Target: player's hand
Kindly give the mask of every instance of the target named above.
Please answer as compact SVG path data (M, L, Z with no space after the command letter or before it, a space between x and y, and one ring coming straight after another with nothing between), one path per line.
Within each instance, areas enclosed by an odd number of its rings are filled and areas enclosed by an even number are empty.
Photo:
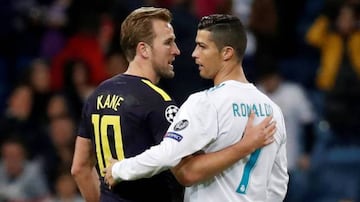
M254 126L255 113L251 111L247 124L245 128L244 135L241 141L245 141L246 145L248 145L251 149L255 151L257 149L267 145L273 142L274 140L274 135L277 129L276 126L276 122L271 120L274 117L270 116L266 117L262 122L257 125Z
M115 163L119 161L111 158L109 161L110 161L110 162L109 166L106 167L103 172L105 174L104 179L105 185L106 183L109 187L110 190L117 182L112 176L112 168Z

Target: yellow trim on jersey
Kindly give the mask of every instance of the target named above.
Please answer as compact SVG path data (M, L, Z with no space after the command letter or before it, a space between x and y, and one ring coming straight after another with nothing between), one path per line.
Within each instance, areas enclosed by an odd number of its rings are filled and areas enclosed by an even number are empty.
M171 97L163 90L155 85L149 81L144 79L142 79L142 81L158 93L162 96L165 101L171 101Z

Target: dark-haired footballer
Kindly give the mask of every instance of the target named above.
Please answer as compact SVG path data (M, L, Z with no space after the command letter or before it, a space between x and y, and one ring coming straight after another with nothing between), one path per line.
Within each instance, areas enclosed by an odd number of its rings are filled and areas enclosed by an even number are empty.
M200 21L195 41L196 45L192 55L199 67L200 77L213 80L214 86L207 90L191 94L179 110L165 137L161 143L132 158L128 158L115 162L105 169L105 179L108 184L113 186L124 181L150 177L162 170L171 168L177 179L186 186L184 202L218 202L222 201L261 202L279 202L283 200L287 191L288 180L286 150L286 134L284 120L281 110L275 103L262 93L252 84L248 82L242 68L242 61L246 46L245 28L236 16L215 14L203 17ZM247 121L253 118L257 123L270 118L276 123L275 133L273 137L274 141L263 147L252 147L248 150L250 143L246 141ZM206 155L193 155L199 153Z

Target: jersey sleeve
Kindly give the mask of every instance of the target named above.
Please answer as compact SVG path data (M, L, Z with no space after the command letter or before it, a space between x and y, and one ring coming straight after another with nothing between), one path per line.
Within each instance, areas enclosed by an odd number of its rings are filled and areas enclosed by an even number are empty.
M267 191L267 202L279 201L283 201L285 197L287 191L287 187L289 179L289 176L287 171L287 167L286 144L286 132L284 120L283 116L280 110L279 109L280 115L280 119L281 121L278 126L277 124L278 130L282 131L281 132L281 139L276 141L275 143L280 145L276 155L274 164L271 171L268 188Z
M147 95L143 104L143 113L146 114L146 119L145 123L147 124L147 129L154 140L154 144L159 144L163 138L168 128L179 109L176 103L164 90L153 84L148 80L142 79L142 86L146 86L146 88L142 89Z
M87 114L88 106L88 102L86 102L83 107L82 111L81 118L78 129L78 136L91 139L90 134L91 134L90 131L87 131L93 126L89 126L88 123L91 123L88 116L85 114Z
M124 180L133 180L146 177L150 177L162 171L178 164L182 158L191 154L197 152L216 139L218 131L218 122L216 109L206 97L204 94L200 95L196 94L192 96L182 105L173 122L170 126L162 142L158 145L154 146L137 156L127 159L125 159L115 164L112 170L112 176L119 181Z
M278 201L283 201L285 197L287 190L287 186L289 178L286 167L287 166L286 161L286 146L285 144L281 144L280 148L276 157L274 165L271 172L270 179L268 187L267 200L265 200L269 202Z
M146 107L151 109L147 117L147 122L149 130L152 135L154 139L156 144L159 144L163 138L169 126L173 120L175 116L178 111L178 107L174 101L161 101L161 103L155 103L153 104L157 106L148 107Z

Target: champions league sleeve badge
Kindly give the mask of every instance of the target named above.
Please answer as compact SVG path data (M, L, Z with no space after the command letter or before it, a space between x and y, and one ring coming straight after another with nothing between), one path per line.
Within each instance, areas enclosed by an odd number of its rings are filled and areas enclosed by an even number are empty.
M182 120L175 124L174 129L173 127L174 131L179 131L184 129L189 125L189 121L184 119L185 120Z
M179 109L177 106L174 105L170 105L166 108L165 113L165 117L168 122L171 123L173 122L175 116Z

